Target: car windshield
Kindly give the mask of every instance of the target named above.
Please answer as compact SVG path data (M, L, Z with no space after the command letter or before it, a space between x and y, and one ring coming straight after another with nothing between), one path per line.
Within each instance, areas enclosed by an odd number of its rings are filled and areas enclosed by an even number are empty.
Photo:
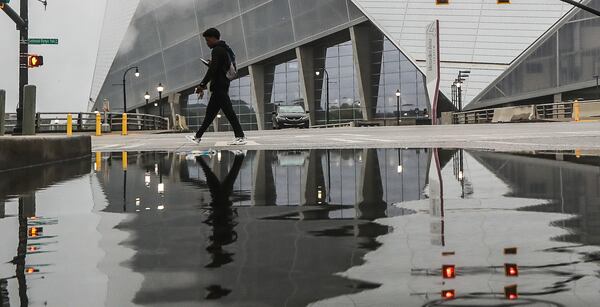
M282 113L304 113L304 109L302 107L298 106L280 106L279 108L279 112Z

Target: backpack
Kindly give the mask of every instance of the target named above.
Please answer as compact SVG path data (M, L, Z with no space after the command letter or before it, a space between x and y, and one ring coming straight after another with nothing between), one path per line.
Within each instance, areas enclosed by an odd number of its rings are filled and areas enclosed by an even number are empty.
M236 57L232 49L228 47L226 49L230 62L230 65L226 71L226 75L227 79L231 81L237 78L238 75L236 61Z

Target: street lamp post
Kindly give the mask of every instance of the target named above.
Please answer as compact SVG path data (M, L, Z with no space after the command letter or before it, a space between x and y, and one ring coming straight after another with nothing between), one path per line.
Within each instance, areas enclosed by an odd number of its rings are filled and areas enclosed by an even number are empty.
M144 100L145 98L146 105L149 104L150 95L148 91L147 90L144 96Z
M126 84L126 76L128 72L134 69L135 69L135 76L137 79L140 75L139 70L140 69L136 66L128 68L125 72L124 72L122 81L123 93L123 106L124 110L123 113L127 113L127 103Z
M401 107L400 103L401 93L399 89L396 91L397 105L397 123L398 127L400 125L401 113Z
M326 97L326 124L329 125L329 119L330 107L329 96L330 88L329 75L328 71L324 68L323 67L323 71L325 75L326 79L327 86ZM316 76L320 76L320 71L316 71Z
M160 103L160 116L164 118L163 105L161 102L162 98L162 94L164 90L164 85L163 87L162 83L159 83L158 87L157 85L157 90L159 95L159 99L158 103Z
M458 80L457 78L456 84L458 92L458 108L459 112L462 112L462 86L464 80L465 82L466 78L468 78L471 71L461 70L460 72L459 70Z

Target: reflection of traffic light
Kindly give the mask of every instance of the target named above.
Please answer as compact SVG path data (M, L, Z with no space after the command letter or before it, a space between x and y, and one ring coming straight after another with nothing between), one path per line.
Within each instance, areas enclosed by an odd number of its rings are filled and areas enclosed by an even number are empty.
M28 68L33 68L42 66L44 64L43 60L43 56L37 55L28 55L28 64L27 62Z
M443 290L442 293L442 298L445 300L449 300L454 299L456 295L455 290Z
M518 265L516 264L505 263L505 275L508 277L517 277L519 276Z
M505 298L509 300L514 300L518 299L518 292L517 285L513 285L505 287Z
M32 227L28 229L28 236L31 237L39 237L43 232L43 228L41 227Z
M444 279L452 279L456 277L455 265L444 265L442 268L442 275Z

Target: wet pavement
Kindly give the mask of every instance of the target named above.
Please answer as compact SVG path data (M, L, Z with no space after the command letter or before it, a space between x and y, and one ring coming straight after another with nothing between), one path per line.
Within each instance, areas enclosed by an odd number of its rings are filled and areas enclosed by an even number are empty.
M427 306L596 306L600 296L600 157L580 151L499 153L490 151L435 149L316 149L312 150L156 152L99 153L88 159L17 171L0 173L0 306Z

